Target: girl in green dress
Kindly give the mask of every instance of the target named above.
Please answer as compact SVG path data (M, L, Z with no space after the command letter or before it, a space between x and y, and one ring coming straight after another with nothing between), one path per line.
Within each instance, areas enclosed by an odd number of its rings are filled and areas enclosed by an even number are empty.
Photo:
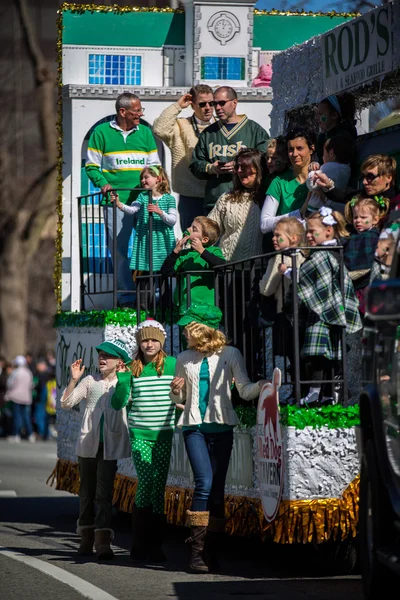
M177 220L176 201L171 192L169 180L165 171L160 165L143 168L140 175L141 187L148 191L141 192L136 201L129 205L120 202L116 193L110 193L110 201L116 201L117 207L122 211L129 214L137 214L136 234L134 240L130 265L131 271L150 271L151 264L153 271L159 271L166 257L171 253L175 246L174 226ZM153 217L152 232L152 255L150 258L149 237L149 227L150 213Z

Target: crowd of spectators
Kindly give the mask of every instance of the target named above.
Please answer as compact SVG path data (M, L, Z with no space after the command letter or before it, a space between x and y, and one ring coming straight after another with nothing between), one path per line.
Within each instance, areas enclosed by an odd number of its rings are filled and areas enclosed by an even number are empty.
M16 356L10 363L4 357L0 357L0 437L7 438L10 443L20 443L22 439L34 444L38 440L48 440L56 437L55 421L56 405L55 356L53 351L48 351L46 355L35 360L30 353Z

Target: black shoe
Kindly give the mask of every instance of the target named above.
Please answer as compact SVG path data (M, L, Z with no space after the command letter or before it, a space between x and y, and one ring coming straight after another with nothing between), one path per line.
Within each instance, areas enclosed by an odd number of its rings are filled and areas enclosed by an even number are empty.
M151 529L149 538L148 543L148 556L150 561L155 562L165 562L167 558L162 548L162 544L163 542L166 525L166 515L162 514L152 513L151 520Z
M132 532L133 536L130 554L132 560L137 561L143 561L147 559L149 555L148 541L151 534L151 520L152 512L151 507L139 508L134 504L132 510Z

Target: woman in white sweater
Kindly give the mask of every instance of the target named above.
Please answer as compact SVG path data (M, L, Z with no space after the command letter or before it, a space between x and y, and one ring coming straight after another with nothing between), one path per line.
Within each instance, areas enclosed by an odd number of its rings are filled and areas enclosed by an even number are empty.
M185 446L194 475L195 485L191 508L187 513L188 523L192 528L190 541L192 545L190 567L193 572L203 573L217 570L216 553L219 534L224 531L224 493L226 477L233 445L233 429L239 422L231 401L231 389L233 381L242 399L250 401L258 397L264 381L253 383L249 380L242 355L235 347L228 346L225 336L217 330L222 314L219 308L205 304L192 304L177 323L185 328L184 333L188 342L188 350L178 355L174 380L171 384L171 399L178 404L185 406L177 426L183 429Z
M233 189L226 193L222 194L208 216L219 224L221 235L219 245L228 263L240 260L245 260L253 256L262 254L262 233L260 229L261 207L264 200L265 192L263 182L266 172L266 157L260 151L245 148L236 155L234 162L234 168Z

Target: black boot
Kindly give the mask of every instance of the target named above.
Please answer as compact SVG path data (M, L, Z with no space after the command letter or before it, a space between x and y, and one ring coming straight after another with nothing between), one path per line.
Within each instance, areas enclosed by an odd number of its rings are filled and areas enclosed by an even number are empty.
M149 554L148 543L150 536L151 520L152 512L151 507L139 508L134 503L132 510L132 532L133 534L132 545L130 553L132 560L146 560Z
M215 573L221 571L219 559L220 550L225 529L225 518L218 518L210 516L205 539L204 552L204 557L209 569L209 571Z
M164 537L166 525L166 514L157 514L153 513L151 519L151 530L149 539L148 544L148 553L150 561L155 562L165 562L167 558L163 550L162 545Z
M191 527L191 537L185 541L191 543L191 548L190 571L197 573L207 573L209 570L207 564L205 563L203 555L205 538L206 534L209 517L209 511L192 511L188 510L187 515L188 523Z

